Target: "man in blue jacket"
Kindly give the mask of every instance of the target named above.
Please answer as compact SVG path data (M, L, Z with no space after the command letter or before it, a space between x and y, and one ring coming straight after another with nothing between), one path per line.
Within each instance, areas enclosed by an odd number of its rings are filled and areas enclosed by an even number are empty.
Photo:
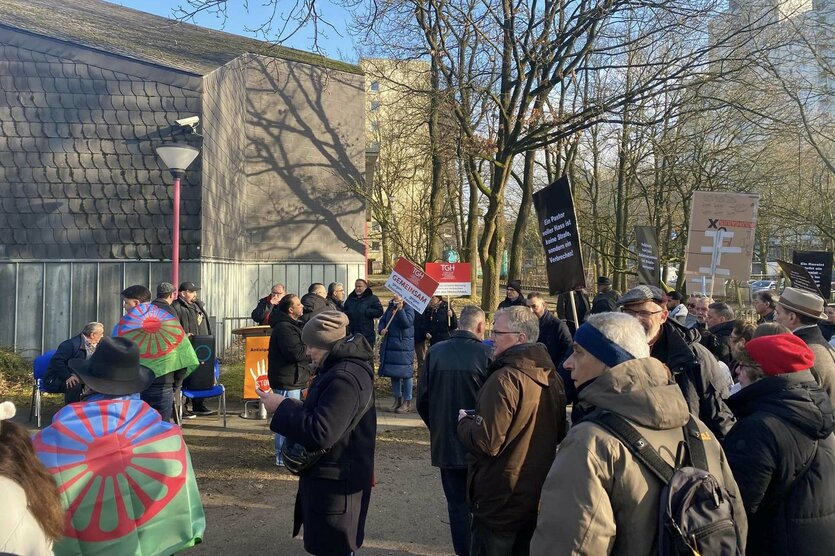
M97 345L104 333L103 324L96 322L86 324L80 334L66 340L59 345L48 366L44 378L44 389L49 392L58 393L64 393L65 404L69 404L80 400L83 385L79 378L69 367L69 361L73 359L88 359L94 352Z

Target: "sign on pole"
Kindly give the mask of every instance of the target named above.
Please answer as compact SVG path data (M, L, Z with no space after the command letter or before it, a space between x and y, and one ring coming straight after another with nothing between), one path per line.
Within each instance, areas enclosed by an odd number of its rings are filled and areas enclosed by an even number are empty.
M792 287L805 291L812 292L819 296L823 297L822 293L818 287L817 282L803 266L797 264L793 264L786 261L776 260L784 274L788 277L791 282Z
M568 178L564 176L552 184L534 193L533 201L536 212L545 253L549 290L552 295L559 292L572 291L586 286L580 243L580 239L571 189Z
M648 226L635 226L636 248L638 261L637 272L639 284L658 286L661 281L661 277L659 261L659 251L656 231L654 227Z
M423 313L439 285L437 281L413 263L402 257L397 261L389 279L385 282L385 287L397 294L418 313Z
M793 251L793 263L803 267L816 283L820 292L825 300L829 300L831 293L832 274L833 266L833 253L825 251L808 252L800 251Z
M747 280L750 276L750 270L754 246L754 235L758 210L759 195L754 194L695 191L692 198L685 271L689 276L697 275L702 283L709 283L712 291L715 277L721 282L728 279Z
M427 262L425 265L426 274L435 279L440 284L433 295L451 296L455 297L460 296L468 296L472 294L471 271L471 267L470 263L431 263Z

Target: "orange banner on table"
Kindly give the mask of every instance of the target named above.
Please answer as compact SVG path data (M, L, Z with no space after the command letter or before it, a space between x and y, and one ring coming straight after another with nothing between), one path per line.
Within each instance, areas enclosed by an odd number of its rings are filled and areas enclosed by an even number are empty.
M244 399L258 399L255 389L257 384L262 390L267 390L269 386L267 374L269 344L270 336L250 336L245 338L244 387L244 391L243 395Z

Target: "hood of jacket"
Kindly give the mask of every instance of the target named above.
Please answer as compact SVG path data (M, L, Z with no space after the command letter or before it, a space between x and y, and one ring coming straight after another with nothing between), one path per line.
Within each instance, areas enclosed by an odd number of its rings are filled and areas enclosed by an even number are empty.
M713 326L708 329L710 333L720 337L730 336L733 328L734 321L726 321L719 324Z
M835 416L828 394L818 386L811 372L807 371L765 377L744 388L727 399L727 404L739 420L758 411L770 413L790 423L812 438L824 439L835 430Z
M322 369L326 370L332 367L339 362L346 359L353 360L364 366L373 380L373 371L371 365L373 358L373 349L363 335L359 334L354 334L338 341L331 350L322 364Z
M507 349L493 361L487 371L488 376L497 370L506 367L517 369L545 388L549 386L548 374L557 371L544 345L527 343L513 346Z
M668 370L665 365L656 359L650 357L631 360L606 370L596 379L579 392L580 404L588 405L620 415L642 426L656 430L666 430L683 427L689 421L689 412L687 404L677 384L671 380Z
M700 341L701 336L697 328L687 328L672 319L668 319L660 328L664 337L651 350L651 355L661 360L675 374L698 365L699 361L690 346ZM655 347L663 341L666 348L666 361L659 357Z

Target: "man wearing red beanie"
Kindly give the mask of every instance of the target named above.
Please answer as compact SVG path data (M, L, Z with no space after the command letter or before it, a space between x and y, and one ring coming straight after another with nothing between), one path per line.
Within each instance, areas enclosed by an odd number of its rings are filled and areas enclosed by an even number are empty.
M738 420L725 439L725 452L738 485L749 520L747 554L802 555L835 553L835 421L829 396L820 387L809 369L815 363L815 355L800 337L788 333L754 338L741 349L739 378L743 388L726 401Z

